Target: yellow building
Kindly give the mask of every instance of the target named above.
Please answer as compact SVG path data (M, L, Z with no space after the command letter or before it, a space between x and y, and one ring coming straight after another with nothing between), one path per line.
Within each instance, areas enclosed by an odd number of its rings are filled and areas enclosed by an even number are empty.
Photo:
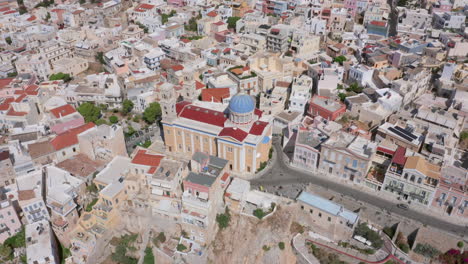
M249 95L240 93L232 97L227 109L224 105L204 102L198 102L194 103L182 102L175 104L173 92L169 90L163 93L163 99L161 103L163 114L164 137L166 146L169 152L180 154L189 158L197 151L220 157L229 161L227 169L235 173L254 173L260 167L262 162L267 162L271 145L271 138L272 132L269 120L263 117L261 111L255 108L255 100Z

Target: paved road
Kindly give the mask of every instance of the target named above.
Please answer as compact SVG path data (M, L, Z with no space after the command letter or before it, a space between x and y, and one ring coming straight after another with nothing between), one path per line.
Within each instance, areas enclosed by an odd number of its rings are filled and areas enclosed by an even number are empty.
M362 202L384 209L392 213L421 223L438 229L458 235L468 236L468 227L451 223L429 215L412 210L404 210L397 207L395 203L359 190L355 189L351 186L344 185L340 183L329 180L316 175L291 168L285 164L284 156L280 145L276 140L274 145L277 156L276 162L271 166L267 170L260 178L251 181L251 185L254 187L262 186L268 188L268 186L287 185L301 183L306 183L322 187L355 199Z

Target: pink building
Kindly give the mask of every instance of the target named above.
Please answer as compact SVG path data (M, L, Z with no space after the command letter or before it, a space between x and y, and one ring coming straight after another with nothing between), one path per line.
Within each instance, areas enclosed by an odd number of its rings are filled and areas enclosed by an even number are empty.
M17 214L12 204L9 200L0 201L0 243L3 243L7 239L20 231L22 226Z
M357 7L357 0L346 0L344 4L345 4L345 7L347 10L348 15L355 16Z
M450 216L457 216L463 218L468 217L468 191L467 187L468 179L468 166L462 160L468 157L463 157L463 153L460 151L453 156L459 155L460 159L455 158L453 163L443 168L440 183L436 190L432 204L432 208L441 211Z
M320 116L326 119L334 121L339 117L346 112L346 105L336 100L327 97L315 95L310 101L309 111L308 111L311 116Z
M435 12L439 13L450 12L452 8L452 4L450 1L446 0L442 0L437 2L432 5L432 13L436 13Z
M51 130L57 134L61 134L71 129L84 125L84 118L77 112L73 106L67 104L50 110L50 115L51 119L50 126Z
M183 7L185 5L185 1L183 0L169 0L167 1L168 5L170 5L179 7Z

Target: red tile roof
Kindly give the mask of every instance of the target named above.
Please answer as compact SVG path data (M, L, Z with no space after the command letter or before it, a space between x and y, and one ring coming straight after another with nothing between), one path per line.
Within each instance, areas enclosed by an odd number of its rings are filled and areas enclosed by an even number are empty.
M227 119L224 114L223 112L216 111L196 106L190 105L186 105L182 110L179 115L179 117L181 117L208 124L215 125L215 126L224 127L224 124Z
M393 157L393 158L392 162L403 166L405 165L406 161L405 152L406 154L406 148L399 146L396 151Z
M33 15L26 20L28 21L32 21L36 20L36 16Z
M183 38L181 39L180 40L185 43L190 43L191 41L192 40L185 38Z
M258 109L255 109L254 112L254 114L258 116L260 119L262 117L263 113L264 112Z
M140 4L137 8L146 9L148 10L153 8L156 6L149 4L142 3L144 4Z
M160 162L164 157L163 155L151 154L146 153L149 151L142 149L137 152L137 154L133 157L132 162L134 164L143 165L145 166L158 167L160 163Z
M229 177L230 174L227 172L225 172L221 178L222 183L223 182L227 182L226 181Z
M230 97L230 89L228 88L213 88L211 89L203 89L201 94L202 96L202 101L215 102L221 103L224 101L222 100Z
M176 104L176 111L178 115L179 115L182 110L183 110L186 105L190 105L192 103L185 101L183 101Z
M370 24L377 26L383 27L386 26L386 22L382 21L371 21Z
M171 67L174 71L179 71L184 69L184 66L179 64L177 65L175 65Z
M18 11L12 10L10 11L6 11L8 12L2 13L5 15L15 13Z
M21 94L20 96L16 98L14 102L19 103L28 95L25 94Z
M0 79L0 89L2 89L9 85L14 79L15 78L6 78L4 79Z
M212 24L215 24L213 25L220 26L225 24L225 23L221 21L219 21Z
M198 81L195 81L195 86L196 90L198 90L206 87L205 84L202 83Z
M18 112L13 109L10 109L7 113L6 115L11 116L23 116L27 115L27 112Z
M64 117L76 112L75 108L72 106L68 104L61 106L50 110L51 113L57 118L59 118Z
M9 10L11 8L7 7L3 7L5 8L1 8L0 11L0 12L4 12Z
M264 130L268 124L267 122L261 121L256 121L252 126L249 132L250 134L255 135L262 135Z
M156 172L157 167L150 167L149 171L148 169L148 174L152 174Z
M211 17L215 17L219 14L215 11L212 11L208 13L207 12L207 16Z
M52 144L55 150L60 150L70 146L78 144L78 134L79 134L92 128L95 127L95 124L90 122L81 126L74 128L63 133L57 136L53 139L51 140L51 144Z
M218 136L225 136L230 137L240 142L242 142L248 135L248 133L242 130L243 129L228 127L230 128L225 128L222 130L221 131Z

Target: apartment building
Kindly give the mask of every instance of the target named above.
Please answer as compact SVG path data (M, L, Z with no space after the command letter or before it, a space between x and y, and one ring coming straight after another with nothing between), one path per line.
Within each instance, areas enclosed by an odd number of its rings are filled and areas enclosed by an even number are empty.
M401 79L396 80L392 82L391 89L399 93L403 98L403 105L406 105L426 92L430 86L431 73L426 69L420 67L412 69L407 71L405 76Z
M84 125L84 119L76 110L72 105L67 104L51 109L49 111L48 119L50 130L57 134L63 133L71 129Z
M43 184L44 184L41 171L36 171L17 177L16 181L18 189L18 203L22 210L25 221L30 224L44 220L48 221L50 217L47 208L43 199Z
M86 76L86 80L82 83L75 87L73 92L66 99L72 98L68 102L77 105L85 102L89 102L93 103L97 105L104 105L111 109L116 108L120 109L122 106L123 97L121 84L118 80L117 75L113 74L100 73Z
M392 124L387 122L378 127L376 141L380 142L384 139L390 140L389 141L405 148L407 148L415 152L419 151L422 145L423 139L424 138L422 134L415 132L413 127L407 124L405 128L398 124Z
M182 205L181 203L182 193L182 179L187 175L188 171L187 164L179 161L167 159L160 160L159 166L151 177L149 182L151 191L150 200L153 212L153 214L158 214L170 217L180 217Z
M145 55L143 59L145 64L147 68L154 71L159 69L160 67L161 59L162 61L165 57L165 53L159 48L156 48L152 50L152 51Z
M229 175L226 171L228 160L223 159L200 152L196 152L192 157L191 162L192 171L188 175L183 181L184 191L182 197L182 220L190 238L203 244L207 244L214 238L216 225L215 219L217 213L223 202L222 196L226 186L222 187L222 182L227 180Z
M314 116L320 116L328 120L334 121L346 112L346 105L336 100L327 97L315 95L315 96L311 98L308 111L309 115Z
M22 225L17 213L11 201L6 199L1 201L0 202L0 243L3 243L7 239L12 236L13 236L21 230Z
M255 95L259 92L258 85L258 78L255 72L251 70L249 66L234 66L227 70L228 75L237 85L239 91L244 92L251 95Z
M10 151L7 149L5 149L0 152L0 186L6 186L15 183L15 179L16 175L14 170L13 163L14 160L12 156L10 156Z
M78 139L78 134L95 127L94 123L88 123L83 125L69 130L63 133L58 135L49 141L56 153L56 162L60 162L70 158L71 157L79 154L80 147Z
M466 15L462 13L452 12L447 12L441 13L435 12L437 13L433 13L433 27L437 29L461 29L465 24Z
M306 106L311 98L313 81L309 76L305 75L301 75L301 76L294 78L292 83L291 92L288 105L289 106L289 110L297 112L304 113Z
M70 240L69 233L77 224L79 218L78 209L79 204L77 199L85 193L85 182L78 178L71 175L66 171L54 166L50 166L45 169L47 174L46 181L46 191L47 189L46 204L51 212L51 219L50 221L55 234L60 242L66 246L70 246Z
M289 44L288 39L290 35L290 29L287 27L275 27L270 29L267 35L267 50L274 52L284 52L288 50L289 48Z
M55 263L60 263L57 243L55 239L54 234L50 226L50 223L46 220L41 220L34 223L27 224L25 230L26 252L27 259L27 263L36 263L40 264Z
M319 169L320 170L333 176L348 180L350 183L363 184L368 171L371 165L371 160L375 152L377 147L376 143L362 137L353 135L343 132L332 135L326 142L324 142L321 146Z
M385 175L385 179L383 185L383 190L401 198L405 201L413 201L429 207L433 199L440 180L440 167L430 163L422 157L416 156L404 157L405 152L396 150L398 151L393 158L391 163Z

